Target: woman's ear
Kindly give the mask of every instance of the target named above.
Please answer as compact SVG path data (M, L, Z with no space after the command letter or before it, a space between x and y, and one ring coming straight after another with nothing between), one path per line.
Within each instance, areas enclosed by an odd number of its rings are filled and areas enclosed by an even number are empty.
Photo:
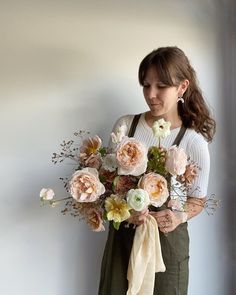
M186 79L182 81L179 86L179 97L182 97L185 92L187 89L189 85L189 80Z

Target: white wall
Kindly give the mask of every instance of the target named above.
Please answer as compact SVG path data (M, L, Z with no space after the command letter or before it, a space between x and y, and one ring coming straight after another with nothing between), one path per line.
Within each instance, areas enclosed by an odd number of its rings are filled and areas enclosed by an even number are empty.
M58 178L70 174L70 165L53 166L50 162L51 154L58 149L62 139L70 139L74 131L81 129L89 130L102 136L106 142L113 123L121 114L141 112L147 110L137 78L137 72L140 60L155 47L170 45L177 45L185 51L197 71L201 87L214 111L219 126L216 138L211 146L212 164L209 193L216 193L222 200L224 180L220 168L224 171L225 155L222 142L224 128L220 124L223 116L221 96L225 85L221 75L223 59L222 51L228 39L223 37L227 29L223 22L228 18L231 1L188 1L184 0L150 1L124 0L76 1L71 0L45 1L1 1L0 6L0 123L1 151L0 155L1 203L0 225L1 235L0 268L0 294L5 295L23 294L48 295L90 295L97 294L100 264L107 233L96 234L89 231L86 225L68 216L64 217L59 213L60 209L40 208L38 196L41 187L54 187L59 197L64 195L64 190ZM229 258L226 253L225 236L225 209L223 205L213 218L204 214L190 222L191 248L191 255L189 295L229 294L227 278L230 270L226 268Z

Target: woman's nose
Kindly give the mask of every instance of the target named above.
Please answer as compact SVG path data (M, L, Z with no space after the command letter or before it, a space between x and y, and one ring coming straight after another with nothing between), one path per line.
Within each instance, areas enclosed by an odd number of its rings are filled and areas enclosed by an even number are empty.
M150 87L148 97L150 98L148 99L152 99L156 98L157 94L157 89L154 87Z

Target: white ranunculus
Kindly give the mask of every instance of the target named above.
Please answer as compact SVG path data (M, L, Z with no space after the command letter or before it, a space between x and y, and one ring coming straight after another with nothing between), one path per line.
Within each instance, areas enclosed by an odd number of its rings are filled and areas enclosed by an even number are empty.
M54 198L55 194L53 190L49 188L42 188L40 192L40 199L46 201L52 200Z
M165 121L163 118L156 121L155 121L152 127L153 132L155 137L159 138L163 138L167 137L170 133L170 129L171 123L169 121Z
M150 200L149 195L145 190L141 189L132 189L128 191L127 196L127 202L130 207L136 211L142 211L147 208L150 203Z
M107 154L103 159L102 169L103 168L111 172L115 171L118 166L117 167L116 155L114 154Z
M111 135L112 142L116 144L120 143L126 134L127 130L127 126L128 125L124 124L120 126L119 127L116 133L112 132Z

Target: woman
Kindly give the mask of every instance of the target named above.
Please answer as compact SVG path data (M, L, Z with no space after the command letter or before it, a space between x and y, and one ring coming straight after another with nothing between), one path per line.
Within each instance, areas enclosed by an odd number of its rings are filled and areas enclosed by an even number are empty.
M168 203L157 211L151 210L134 214L128 221L137 226L145 222L147 215L151 214L156 220L160 233L160 237L163 259L167 270L162 273L156 273L155 280L154 294L163 295L187 295L188 279L189 241L187 226L187 221L202 211L207 191L210 163L207 141L212 141L215 130L215 122L211 117L201 92L197 84L195 72L183 51L176 47L163 47L153 51L144 58L139 67L139 81L143 89L143 94L149 108L148 112L143 113L137 120L134 128L134 116L128 115L119 119L112 130L116 131L124 123L128 126L129 136L133 136L137 139L144 142L149 146L156 145L158 141L154 138L151 126L155 121L161 118L171 122L171 134L161 141L161 145L168 149L174 143L183 148L192 161L196 162L201 168L196 179L191 187L187 189L186 212L180 215L168 208ZM134 227L127 228L127 224L123 223L119 230L115 230L110 225L108 237L103 258L99 291L99 295L125 295L128 288L127 269L135 231ZM180 136L180 130L185 130Z

